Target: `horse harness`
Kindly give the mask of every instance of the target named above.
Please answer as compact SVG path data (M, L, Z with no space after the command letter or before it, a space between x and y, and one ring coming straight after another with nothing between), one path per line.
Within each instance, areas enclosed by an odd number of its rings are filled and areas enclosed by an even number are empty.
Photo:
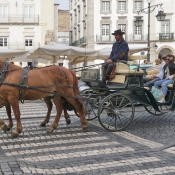
M31 68L29 67L25 67L20 78L19 89L19 101L20 99L21 103L24 103L24 100L25 92L27 88L27 75L30 69L31 71Z
M9 63L5 61L3 65L2 70L0 73L0 84L1 86L5 78L6 74L8 70Z
M45 93L47 93L55 95L59 95L63 97L76 98L78 100L82 100L82 99L75 97L69 96L62 94L61 94L57 92L51 92L39 89L37 88L46 88L54 86L65 86L70 88L74 88L71 86L70 85L69 80L66 74L61 67L59 67L61 74L57 83L44 86L28 86L27 84L28 76L27 76L29 71L33 69L30 67L25 67L21 75L19 84L10 83L8 82L4 82L5 77L7 72L11 71L12 70L8 70L9 64L9 63L5 61L3 65L2 71L0 73L0 85L4 84L7 85L15 87L19 87L19 101L20 99L21 103L24 103L25 90L30 89L38 91ZM65 74L67 84L60 84L64 73L64 76ZM75 93L74 95L76 95Z

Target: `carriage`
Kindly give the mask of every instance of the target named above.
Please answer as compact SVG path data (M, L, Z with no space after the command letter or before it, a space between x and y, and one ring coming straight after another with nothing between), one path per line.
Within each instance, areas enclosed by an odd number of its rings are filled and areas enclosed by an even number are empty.
M57 129L58 124L62 110L64 110L65 118L67 124L70 124L70 120L66 110L74 110L80 119L83 131L88 130L87 120L92 120L98 118L100 124L106 129L112 131L119 131L125 129L132 121L134 117L136 105L141 104L144 106L145 110L154 115L161 115L171 110L175 110L175 96L174 92L175 88L175 83L169 85L166 97L166 103L157 103L149 89L144 88L142 79L145 72L139 68L131 71L129 65L119 62L116 63L116 74L114 78L105 85L100 81L100 69L92 66L80 68L81 70L81 80L87 84L89 88L81 92L78 89L78 84L75 73L68 69L55 66L46 67L41 69L30 70L28 67L24 69L15 65L10 65L6 62L0 60L0 68L1 72L0 80L1 84L0 89L0 107L5 106L7 111L9 122L7 126L0 118L0 128L4 131L11 130L13 124L11 114L11 105L14 113L17 125L16 129L12 133L12 137L17 137L22 131L22 126L20 118L19 99L23 102L26 100L35 100L43 98L48 107L48 111L44 120L41 124L41 126L45 126L49 122L52 105L51 99L53 99L57 112L55 119L51 126L47 130L48 132L52 132ZM142 49L131 50L131 54L142 50ZM80 62L81 58L74 60ZM51 53L53 53L53 49L51 48ZM88 113L86 109L86 108L88 108ZM87 117L85 117L87 113Z
M174 110L175 98L174 89L175 91L175 83L168 85L168 92L166 96L166 103L159 103L156 101L149 88L144 88L142 79L144 74L144 71L138 68L137 70L130 70L129 65L125 64L121 62L116 62L116 74L114 78L105 85L101 82L100 77L100 69L86 69L82 70L81 79L84 82L89 86L89 89L84 89L81 93L84 98L84 102L88 108L89 112L88 113L87 120L92 120L98 118L100 124L106 129L110 131L117 131L124 130L132 121L134 117L135 112L135 108L139 104L143 105L146 111L147 111L151 114L156 115L160 115L164 114L170 110Z

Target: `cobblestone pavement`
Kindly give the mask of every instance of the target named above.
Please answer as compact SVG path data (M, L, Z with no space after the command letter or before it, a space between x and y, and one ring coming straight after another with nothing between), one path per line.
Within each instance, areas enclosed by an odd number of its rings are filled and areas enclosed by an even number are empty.
M102 128L97 120L89 122L89 131L85 133L82 132L79 120L76 116L71 116L72 121L71 125L67 126L63 117L61 119L58 130L51 134L46 133L46 128L39 127L39 125L43 119L46 113L46 109L44 103L26 103L21 105L21 114L23 126L23 132L18 138L12 139L10 132L4 133L1 130L0 141L0 174L8 175L33 174L62 174L73 175L77 174L86 175L137 175L147 174L152 175L160 174L175 175L175 114L171 112L161 116L154 116L146 112L140 107L136 108L141 111L136 113L134 120L126 130L121 132L109 132ZM1 118L6 119L5 109L1 108ZM55 115L55 110L52 111L52 116ZM53 120L53 117L52 118L48 125L49 126Z

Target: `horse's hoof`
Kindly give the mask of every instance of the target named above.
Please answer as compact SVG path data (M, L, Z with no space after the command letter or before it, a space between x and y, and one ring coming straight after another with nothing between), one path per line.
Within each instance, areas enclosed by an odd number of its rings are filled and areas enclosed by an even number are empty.
M7 131L10 131L11 129L11 127L7 127Z
M66 120L67 125L70 125L71 124L71 120L69 119Z
M53 133L54 129L50 127L48 128L47 129L47 133Z
M7 131L7 127L8 126L4 125L0 128L5 132Z
M88 126L84 126L82 129L83 133L84 132L88 131Z
M47 124L43 122L39 125L42 127L45 127L46 125Z
M19 134L16 130L14 130L11 135L12 138L16 138Z

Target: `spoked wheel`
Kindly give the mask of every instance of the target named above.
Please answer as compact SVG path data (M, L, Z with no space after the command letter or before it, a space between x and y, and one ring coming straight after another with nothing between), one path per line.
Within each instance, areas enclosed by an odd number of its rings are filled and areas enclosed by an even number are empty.
M155 110L153 107L154 106L148 105L144 105L144 107L146 110L147 111L151 114L156 115L157 116L162 115L168 112L169 110L169 106L168 106L161 104L159 107L160 112Z
M100 103L102 99L102 96L107 92L99 92L99 90L88 89L84 89L86 90L81 91L81 94L84 99L84 102L86 106L88 109L88 113L86 119L89 121L94 119L98 117L98 108Z
M135 108L131 100L128 96L121 94L114 93L116 94L112 94L106 97L101 103L98 110L98 118L101 125L106 129L112 131L119 131L125 129L132 121L134 117L135 109Z

